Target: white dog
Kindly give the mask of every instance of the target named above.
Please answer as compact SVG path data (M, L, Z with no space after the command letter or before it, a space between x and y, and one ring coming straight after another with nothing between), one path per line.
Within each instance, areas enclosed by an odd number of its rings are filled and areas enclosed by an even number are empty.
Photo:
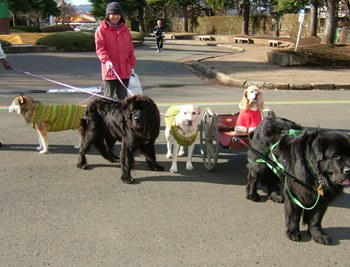
M184 146L188 147L188 153L186 165L186 170L193 170L192 161L192 156L196 138L198 131L198 127L200 120L200 107L192 105L181 105L177 106L173 106L168 109L165 115L165 122L166 124L165 135L167 142L167 153L166 158L172 158L172 164L170 170L173 174L178 172L177 165L177 156L184 156ZM173 151L171 149L173 143Z

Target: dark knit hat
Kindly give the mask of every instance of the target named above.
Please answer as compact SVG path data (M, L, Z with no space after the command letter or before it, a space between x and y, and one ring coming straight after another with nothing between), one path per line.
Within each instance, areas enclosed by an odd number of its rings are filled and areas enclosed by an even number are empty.
M106 10L106 16L108 16L110 14L120 14L121 16L122 12L122 9L119 3L117 2L112 2L108 4L107 3Z

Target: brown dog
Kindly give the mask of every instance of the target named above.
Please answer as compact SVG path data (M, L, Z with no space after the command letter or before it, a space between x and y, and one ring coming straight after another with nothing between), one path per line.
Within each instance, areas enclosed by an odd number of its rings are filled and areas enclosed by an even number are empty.
M52 131L75 130L79 129L80 120L83 116L85 111L85 107L74 105L46 105L42 104L38 101L35 101L29 96L20 95L15 97L9 107L9 112L15 112L19 115L23 116L26 122L32 124L32 127L37 130L39 137L39 145L37 148L40 154L44 154L48 153L48 145L47 132Z

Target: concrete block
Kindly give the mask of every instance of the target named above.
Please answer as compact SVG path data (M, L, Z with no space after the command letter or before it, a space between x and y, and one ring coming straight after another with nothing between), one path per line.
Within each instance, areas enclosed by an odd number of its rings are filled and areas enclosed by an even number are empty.
M344 84L339 83L335 84L335 89L343 89L347 90L350 89L350 84Z
M273 83L274 89L286 90L290 89L290 85L287 83Z
M335 85L333 84L317 83L311 83L311 84L313 88L313 89L326 90L331 90L335 89Z
M305 65L307 62L307 58L305 56L301 56L293 54L289 54L289 65L292 66L298 66Z
M289 85L289 89L294 90L309 90L313 89L312 85L307 83L303 84L291 84Z
M264 84L264 88L267 89L276 89L277 88L274 83L270 82L265 82Z
M264 88L264 82L258 81L248 81L250 80L246 81L245 85L244 85L246 88L252 85L254 85L258 87L259 88Z

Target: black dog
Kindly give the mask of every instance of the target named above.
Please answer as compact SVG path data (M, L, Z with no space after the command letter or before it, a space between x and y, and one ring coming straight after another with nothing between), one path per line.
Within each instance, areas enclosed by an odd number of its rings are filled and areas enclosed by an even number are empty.
M113 152L113 147L116 141L122 141L121 152L121 163L122 173L121 180L125 183L133 183L134 181L130 172L134 164L134 152L138 150L145 156L150 170L164 170L156 161L154 143L160 132L160 116L159 111L156 105L149 97L137 95L132 97L126 98L122 103L99 99L92 102L87 106L86 113L81 122L82 143L80 149L80 154L77 167L87 169L86 153L88 148L93 144L97 147L103 157L112 162L116 161L117 157Z
M285 208L286 232L289 239L296 241L300 241L300 232L299 227L300 219L303 213L303 222L308 225L308 231L316 242L324 244L330 244L331 240L329 236L323 232L321 225L322 219L330 202L336 198L342 191L343 187L350 185L350 139L349 135L333 131L303 131L298 137L282 132L278 133L279 142L276 146L272 153L274 154L278 162L284 165L286 171L294 176L297 180L284 177L287 175L280 174L281 181L285 184L284 196L285 200ZM271 136L265 139L264 134L270 131L278 122L279 118L270 118L258 126L252 137L253 146L257 144L264 148L264 140L270 140L275 139ZM252 186L250 183L255 174L255 179L259 179L264 175L272 176L271 173L265 172L265 165L261 174L257 172L257 165L249 163L248 165L249 171L247 188ZM295 198L301 202L300 206L292 199ZM271 153L267 153L268 158L272 159ZM257 139L259 135L261 140ZM262 163L256 163L262 166Z
M247 163L248 173L246 190L247 192L247 198L254 201L259 201L260 198L257 192L257 184L259 182L267 187L268 194L270 199L275 202L282 203L284 198L281 192L280 181L279 177L265 164L257 161L257 160L262 158L251 150L248 150L248 165ZM286 119L277 117L272 113L263 119L256 129L249 134L249 140L251 147L263 155L267 155L271 146L276 142L291 129L300 130L303 128L294 122Z

